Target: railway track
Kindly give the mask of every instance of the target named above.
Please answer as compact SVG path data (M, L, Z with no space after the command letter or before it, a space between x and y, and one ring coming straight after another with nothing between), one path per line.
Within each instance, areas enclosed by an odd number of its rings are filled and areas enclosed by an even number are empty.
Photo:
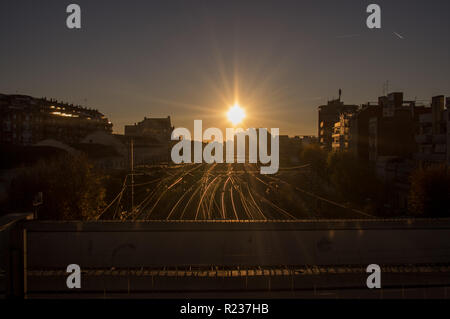
M140 176L135 177L134 191L137 204L132 211L126 214L124 220L198 220L281 220L314 219L322 217L316 207L317 200L345 212L345 215L334 217L359 218L372 218L369 214L345 206L314 194L298 185L294 185L282 178L282 174L271 176L259 174L259 169L256 165L247 163L219 164L198 164L180 165L170 169L160 169L159 177L148 180L151 173L145 172ZM308 164L290 169L284 169L284 173L292 174L292 171L306 169ZM126 199L127 195L122 192L119 199ZM117 215L118 206L111 205L115 210L114 216Z

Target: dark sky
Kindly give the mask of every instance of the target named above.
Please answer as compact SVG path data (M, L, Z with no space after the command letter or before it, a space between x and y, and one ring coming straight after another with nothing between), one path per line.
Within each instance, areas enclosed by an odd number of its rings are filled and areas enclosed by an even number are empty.
M140 121L145 116L161 117L171 115L174 126L191 128L194 119L204 119L204 125L224 128L227 124L224 113L237 99L247 112L246 127L279 127L281 134L316 134L317 120L317 106L336 96L341 87L344 101L357 104L378 99L386 80L390 81L390 91L404 91L408 99L428 100L436 94L450 95L450 1L379 0L249 1L199 1L63 0L0 0L0 92L45 96L97 108L111 119L116 132L122 132L124 125ZM382 7L382 29L370 31L366 26L366 6L375 2ZM71 3L78 3L82 10L82 30L66 29L66 6Z

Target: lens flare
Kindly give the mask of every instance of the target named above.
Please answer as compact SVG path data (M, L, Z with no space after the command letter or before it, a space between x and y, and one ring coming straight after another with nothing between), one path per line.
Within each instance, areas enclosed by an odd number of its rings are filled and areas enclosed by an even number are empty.
M231 107L227 113L228 120L234 125L236 125L242 122L242 121L245 117L245 111L238 105L240 104L235 104L235 105Z

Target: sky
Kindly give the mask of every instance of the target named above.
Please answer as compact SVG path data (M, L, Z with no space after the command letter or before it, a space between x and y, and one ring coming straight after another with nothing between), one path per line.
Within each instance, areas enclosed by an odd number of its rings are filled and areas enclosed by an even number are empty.
M0 93L43 96L98 109L112 121L115 133L123 133L123 126L141 121L145 117L171 117L174 126L192 128L194 119L203 119L203 127L229 127L225 114L230 106L237 102L245 109L247 115L243 127L280 128L280 134L297 135L317 135L317 107L338 96L339 87L343 90L343 100L352 105L376 100L383 92L383 84L389 80L389 91L403 91L406 98L428 101L435 95L450 95L450 1L380 0L248 1L218 0L149 1L127 0L0 0ZM78 30L66 28L66 8L71 2L80 5L82 28ZM368 29L366 8L371 2L381 6L381 29Z

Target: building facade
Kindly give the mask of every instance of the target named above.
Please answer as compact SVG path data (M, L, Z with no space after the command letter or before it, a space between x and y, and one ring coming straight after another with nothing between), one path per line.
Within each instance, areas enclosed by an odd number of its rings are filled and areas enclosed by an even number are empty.
M351 141L351 119L355 113L341 113L339 121L334 124L332 138L332 151L347 151L350 149Z
M387 197L386 208L391 211L396 210L400 213L407 212L410 186L410 177L413 171L420 166L441 163L450 163L450 98L442 95L433 97L430 105L420 105L414 101L404 100L402 92L395 92L378 98L378 102L364 104L355 112L349 113L341 112L339 119L333 123L332 144L332 151L350 151L362 161L373 168L380 181L384 182ZM323 124L318 128L320 133L322 128L327 125Z
M171 123L171 118L169 116L165 118L149 118L145 117L144 120L133 125L126 125L125 128L124 143L131 146L131 140L133 144L134 165L144 165L155 164L163 162L168 162L170 159L170 149L172 144L171 135L174 128Z
M318 137L320 145L325 149L329 151L332 150L334 124L340 121L340 115L344 113L349 114L353 113L357 111L358 107L357 105L345 105L341 100L341 91L339 91L339 98L335 100L328 101L327 105L318 106Z
M164 118L150 118L144 117L144 120L140 122L133 125L126 125L124 130L125 136L132 137L149 137L153 139L155 143L159 143L164 144L168 143L171 139L171 134L174 128L171 124L171 119L169 115L168 117Z
M40 141L48 139L54 139L69 144L78 142L90 133L97 131L102 131L112 133L112 123L99 111L56 101L51 99L41 98L36 98L24 95L10 95L0 94L0 144L28 145L33 145Z
M448 110L450 106L450 99L447 97L447 103L445 103L445 97L441 95L432 98L431 108L428 108L427 112L420 114L418 121L418 130L416 133L415 139L418 146L418 149L415 155L415 159L423 163L427 164L444 162L448 162L448 131L449 121Z
M416 134L418 126L418 119L420 115L427 112L427 108L421 105L417 105L414 101L404 101L402 92L395 92L387 95L379 97L377 103L370 103L362 105L360 110L354 114L350 121L350 149L362 160L375 162L380 157L393 157L412 158L417 149L417 145L414 136Z

